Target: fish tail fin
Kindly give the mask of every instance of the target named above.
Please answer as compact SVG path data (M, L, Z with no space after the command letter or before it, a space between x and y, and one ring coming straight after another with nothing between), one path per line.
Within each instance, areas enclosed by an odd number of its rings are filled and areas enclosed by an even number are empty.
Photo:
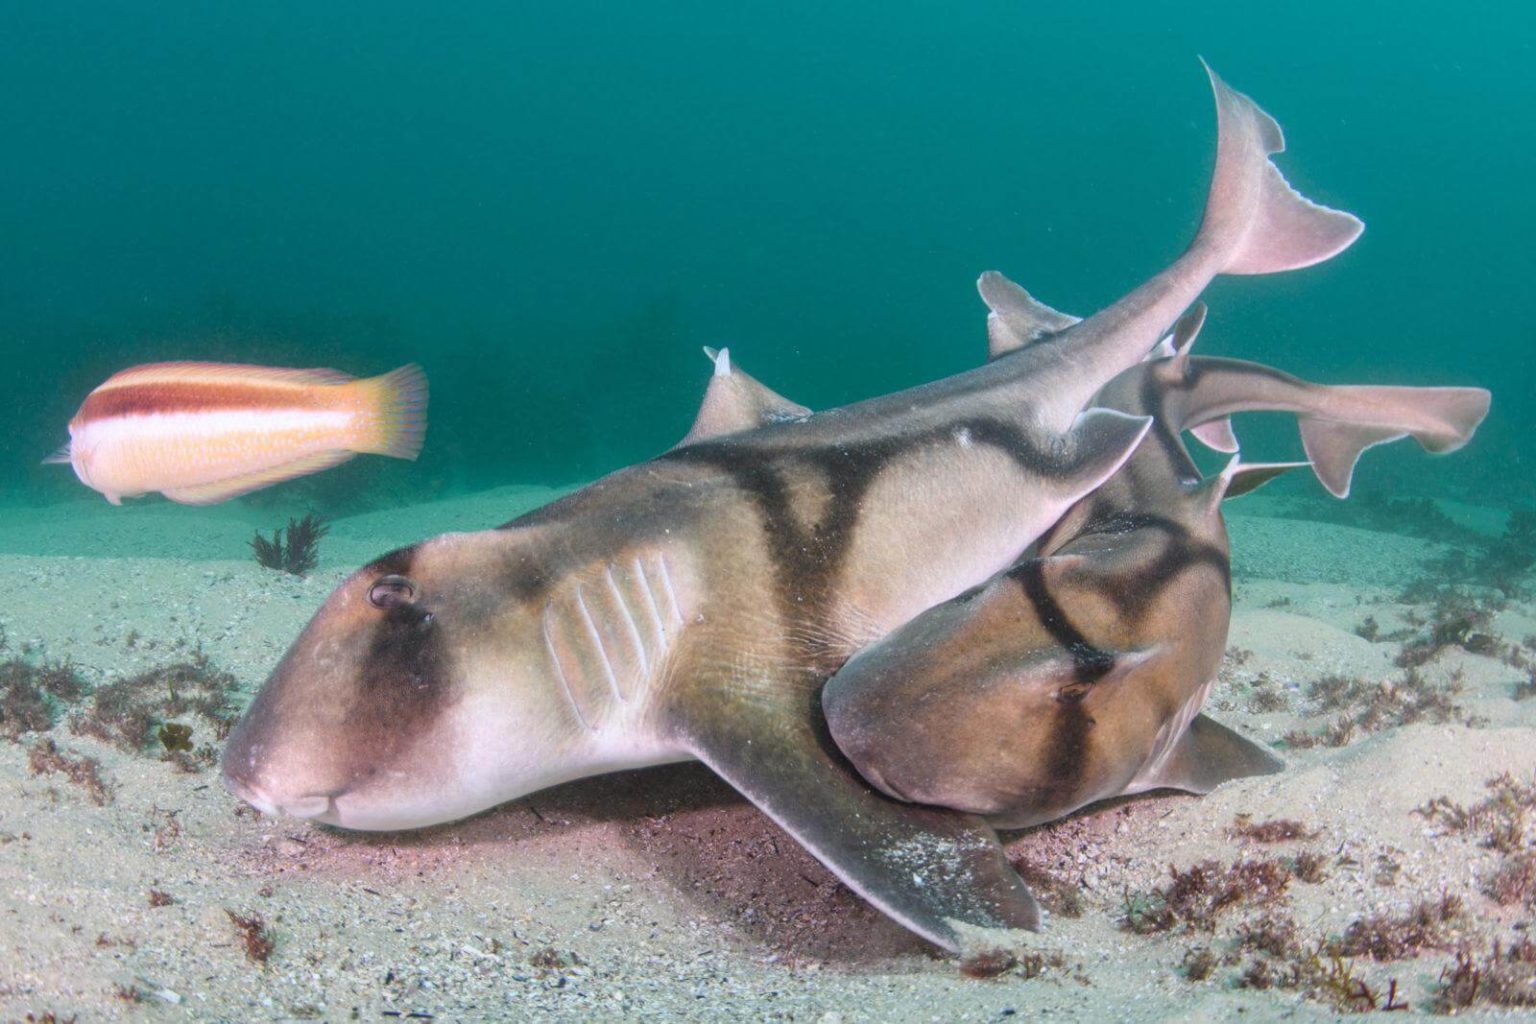
M1364 449L1410 435L1429 453L1447 453L1464 446L1487 414L1492 396L1485 389L1473 388L1360 387L1330 387L1330 403L1341 415L1304 415L1299 424L1303 445L1320 481L1334 495L1341 498L1349 495L1353 470Z
M1352 214L1312 203L1293 189L1269 157L1286 149L1280 125L1248 97L1230 88L1206 65L1216 100L1218 116L1218 152L1205 214L1196 243L1222 253L1220 272L1230 274L1263 274L1305 267L1326 260L1349 246L1362 232L1364 224Z
M409 364L388 373L349 384L359 395L358 435L351 447L356 451L414 460L421 450L427 423L428 381L420 366Z

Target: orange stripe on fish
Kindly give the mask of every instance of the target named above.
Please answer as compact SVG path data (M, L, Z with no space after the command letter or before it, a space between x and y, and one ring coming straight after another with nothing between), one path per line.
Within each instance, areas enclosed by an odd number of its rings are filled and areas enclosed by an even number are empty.
M69 425L71 442L48 462L70 462L80 480L114 502L154 491L185 504L210 504L335 465L361 452L413 459L419 454L426 426L427 380L418 366L409 365L382 376L359 380L329 369L303 370L232 364L180 362L142 365L115 374L89 395Z

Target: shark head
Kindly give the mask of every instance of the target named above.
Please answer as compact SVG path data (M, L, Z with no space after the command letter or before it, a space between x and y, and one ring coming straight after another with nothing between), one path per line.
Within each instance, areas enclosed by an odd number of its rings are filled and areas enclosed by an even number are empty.
M1040 627L1033 609L1013 581L1005 577L932 610L852 658L823 689L823 706L833 740L874 786L899 799L997 817L1026 806L1052 818L1083 802L1083 795L1110 786L1116 759L1100 756L1117 717L1108 695L1132 663L1107 652L1083 650L1078 658Z
M856 654L823 688L822 704L833 741L868 781L894 798L981 814L1002 827L1023 827L1056 819L1091 802L1124 792L1180 735L1197 707L1210 667L1198 662L1208 648L1220 652L1226 617L1213 614L1211 623L1186 623L1186 631L1212 629L1212 642L1179 645L1162 642L1168 626L1157 608L1142 609L1143 628L1132 628L1100 570L1113 580L1137 579L1133 570L1156 564L1164 536L1150 529L1101 540L1096 562L1077 554L1026 559L986 584L933 608ZM1219 573L1201 568L1174 583L1170 607L1188 599L1221 609L1225 596Z
M445 535L383 556L352 575L332 594L286 653L227 741L222 772L227 788L259 809L356 829L405 829L454 820L581 772L562 768L579 762L580 730L568 728L541 644L541 573L520 530Z

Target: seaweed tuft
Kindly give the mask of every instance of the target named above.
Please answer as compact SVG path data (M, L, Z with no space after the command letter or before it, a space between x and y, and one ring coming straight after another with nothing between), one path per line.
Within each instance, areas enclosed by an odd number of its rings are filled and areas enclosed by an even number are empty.
M21 659L12 659L0 664L0 736L18 743L22 734L47 731L55 724L64 704L80 699L89 689L85 681L68 661L56 662L44 661L40 666Z
M85 790L95 804L102 807L111 800L111 790L100 775L101 765L97 759L85 756L74 757L60 750L52 739L39 739L28 752L29 771L34 775L59 773L65 775L71 783Z
M289 518L287 527L274 530L270 541L258 530L250 542L255 560L263 567L303 577L318 565L318 542L329 532L329 525L315 513L308 513L301 519Z
M246 916L238 914L226 908L225 912L235 927L241 944L248 959L257 964L265 964L275 949L275 941L262 916L256 913Z
M232 674L215 668L201 652L188 660L164 665L95 689L90 704L70 717L69 726L73 734L91 736L131 753L143 753L154 746L161 750L163 758L185 771L196 772L217 762L217 753L211 743L198 747L192 742L200 726L216 740L225 738L238 717L233 704L238 685Z
M1400 916L1380 914L1358 920L1349 925L1341 939L1328 945L1327 952L1336 957L1368 956L1379 962L1389 962L1413 956L1425 949L1451 949L1456 938L1455 926L1462 922L1464 915L1463 903L1459 896L1447 893L1436 900L1422 901Z
M1219 915L1239 905L1272 903L1283 895L1291 878L1291 871L1284 862L1270 858L1240 860L1226 867L1213 860L1201 861L1183 872L1170 866L1171 881L1166 888L1144 895L1125 897L1122 927L1138 935L1168 931L1181 924L1188 930L1213 931Z
M1490 953L1479 959L1467 948L1457 950L1455 961L1443 970L1438 980L1439 988L1436 1006L1441 1012L1454 1013L1481 1003L1495 1006L1526 1008L1536 1007L1536 943L1528 937L1521 937L1506 949L1496 940Z
M1311 829L1300 822L1290 819L1273 819L1255 824L1248 815L1238 815L1228 831L1229 836L1267 844L1314 839L1321 835L1319 831Z

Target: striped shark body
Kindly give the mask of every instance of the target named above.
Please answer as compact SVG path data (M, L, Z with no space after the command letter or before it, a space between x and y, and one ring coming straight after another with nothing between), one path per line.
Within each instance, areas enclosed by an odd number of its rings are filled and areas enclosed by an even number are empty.
M688 442L651 461L619 471L496 530L439 537L379 558L339 586L290 648L230 738L223 761L226 785L254 805L355 829L399 829L452 820L563 780L613 769L696 757L723 776L865 898L911 930L952 951L980 930L1037 928L1040 912L980 816L902 803L873 790L836 750L820 711L819 688L854 652L1011 565L1041 534L1121 467L1150 427L1151 418L1086 406L1105 384L1141 359L1217 273L1263 273L1310 265L1345 248L1361 230L1353 216L1313 205L1291 191L1268 158L1283 147L1277 124L1212 74L1219 121L1218 157L1203 224L1185 255L1114 305L1004 359L918 388L811 415L718 367Z
M1259 364L1188 355L1205 310L1200 306L1179 325L1166 352L1122 373L1095 398L1096 404L1155 419L1149 437L1113 478L1078 504L1041 537L1027 557L965 594L928 610L855 655L824 687L823 708L838 747L873 785L894 798L981 814L998 827L1024 827L1056 819L1095 801L1164 787L1204 794L1222 781L1280 770L1276 756L1199 713L1225 650L1231 605L1228 537L1219 509L1222 500L1251 490L1296 464L1231 464L1218 478L1203 480L1180 439L1185 430L1226 451L1237 450L1228 417L1239 412L1277 411L1297 414L1319 477L1334 493L1344 494L1359 450L1386 437L1414 436L1430 452L1450 451L1465 444L1488 411L1489 393L1477 388L1330 387L1311 384ZM989 281L995 326L1047 320L1014 285Z

